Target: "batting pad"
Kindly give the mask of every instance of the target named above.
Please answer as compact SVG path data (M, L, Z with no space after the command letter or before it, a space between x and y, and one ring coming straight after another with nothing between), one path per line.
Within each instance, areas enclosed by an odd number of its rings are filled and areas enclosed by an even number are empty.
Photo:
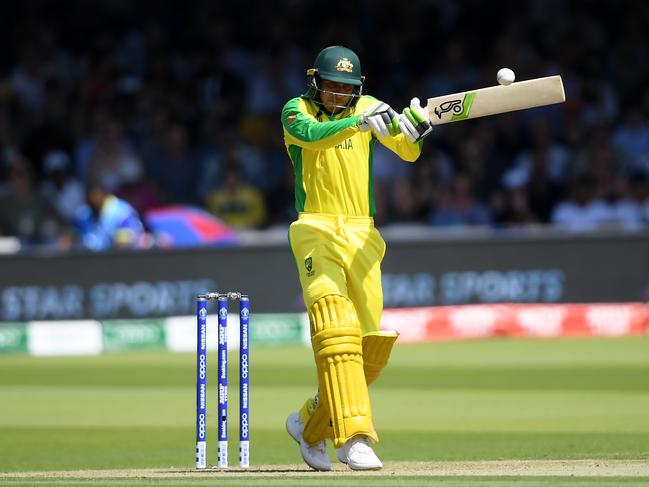
M332 431L329 411L322 401L315 402L314 398L309 398L299 412L301 419L305 425L303 436L306 442L313 445L332 437Z
M368 386L374 382L388 363L393 346L398 337L398 332L394 331L377 331L363 336L362 343L365 379Z
M350 438L356 435L365 435L378 443L378 438L373 428L370 402L363 368L362 345L359 323L352 302L343 296L329 295L320 299L313 304L309 313L311 325L311 338L318 374L320 398L328 408L330 414L334 445L339 448ZM305 430L305 441L310 441Z

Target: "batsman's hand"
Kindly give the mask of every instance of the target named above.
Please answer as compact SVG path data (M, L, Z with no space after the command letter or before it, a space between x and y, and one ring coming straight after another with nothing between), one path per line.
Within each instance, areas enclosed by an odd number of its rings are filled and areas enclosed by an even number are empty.
M424 110L421 106L419 98L414 97L410 103L410 107L405 108L399 116L399 122L398 122L401 132L413 143L418 142L424 138L432 132L432 125L427 118Z
M359 122L359 127L361 131L371 130L380 138L388 136L394 136L400 133L399 124L399 114L387 104L378 100L366 110L361 116Z

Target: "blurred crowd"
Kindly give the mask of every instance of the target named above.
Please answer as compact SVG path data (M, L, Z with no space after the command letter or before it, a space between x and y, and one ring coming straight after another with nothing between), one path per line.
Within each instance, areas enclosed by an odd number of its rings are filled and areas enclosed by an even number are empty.
M364 91L400 109L414 96L425 98L496 84L495 73L501 67L511 67L520 80L561 73L565 84L567 103L438 127L426 141L421 159L415 164L404 163L385 149L375 151L375 190L378 225L416 224L459 229L471 224L506 229L548 224L571 230L614 229L636 230L649 227L649 24L649 2L508 0L502 2L415 0L397 5L381 1L331 1L326 4L294 0L263 2L81 0L57 1L34 0L4 4L0 27L0 235L18 236L25 245L54 243L67 249L92 225L105 224L111 217L100 213L105 201L126 203L147 227L144 215L153 208L178 204L202 207L236 228L262 228L286 224L295 217L292 169L283 144L279 113L286 100L305 91L305 72L321 48L340 43L359 52L366 80ZM121 240L134 243L131 226Z

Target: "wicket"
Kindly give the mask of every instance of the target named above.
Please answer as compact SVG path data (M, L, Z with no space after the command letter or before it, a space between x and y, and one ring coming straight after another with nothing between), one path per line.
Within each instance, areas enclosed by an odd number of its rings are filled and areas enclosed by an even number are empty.
M250 309L248 296L237 292L210 293L197 295L197 359L196 418L196 469L203 469L207 467L206 449L207 425L207 307L209 301L216 299L218 308L218 396L219 400L218 427L218 440L217 467L228 468L228 351L227 328L228 304L229 300L238 300L240 304L239 386L240 390L239 413L240 442L239 447L239 467L249 468L249 322Z

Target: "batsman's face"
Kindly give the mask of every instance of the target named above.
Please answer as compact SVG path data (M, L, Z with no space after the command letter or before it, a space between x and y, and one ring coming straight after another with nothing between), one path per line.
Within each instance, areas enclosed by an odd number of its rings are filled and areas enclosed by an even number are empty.
M320 99L325 108L331 113L335 113L345 108L349 102L354 89L353 85L330 81L328 80L322 80L321 87Z

